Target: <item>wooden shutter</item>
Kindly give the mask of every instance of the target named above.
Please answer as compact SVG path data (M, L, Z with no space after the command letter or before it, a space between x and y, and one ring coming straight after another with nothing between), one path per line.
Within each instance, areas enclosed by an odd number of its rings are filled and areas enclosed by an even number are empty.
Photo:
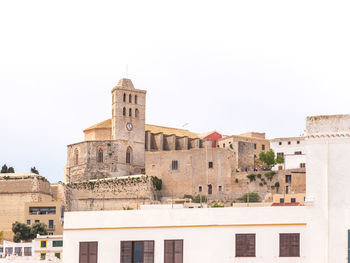
M144 241L143 244L143 260L144 258L143 263L154 263L154 241Z
M299 257L300 255L300 234L298 233L286 233L284 234L280 234L280 257Z
M89 260L88 263L97 263L98 249L98 242L89 242L88 245L88 256Z
M183 240L175 240L174 243L174 263L183 263Z
M255 247L255 234L236 234L236 257L254 257L256 256Z
M165 240L164 243L164 263L173 263L174 255L174 240Z
M79 263L89 263L88 260L88 242L80 242L79 247Z
M120 258L120 262L123 263L132 263L132 241L121 241Z

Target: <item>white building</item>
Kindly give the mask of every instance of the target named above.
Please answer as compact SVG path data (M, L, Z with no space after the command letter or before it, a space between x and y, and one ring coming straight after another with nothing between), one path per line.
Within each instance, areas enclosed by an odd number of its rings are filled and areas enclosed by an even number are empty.
M270 141L270 148L274 151L276 155L284 156L284 164L278 164L273 167L273 170L292 169L301 168L305 168L306 164L306 154L305 156L306 148L306 142L305 137L298 137L276 138Z
M17 243L8 241L4 241L2 246L0 246L0 262L47 262L45 261L54 262L61 262L63 245L63 235L38 235L35 239L30 242Z
M285 263L349 263L349 246L348 242L350 225L350 177L347 169L350 162L350 115L338 115L334 116L307 117L306 156L307 168L307 196L305 206L289 207L254 207L232 208L182 209L121 211L68 212L65 216L64 247L64 263L76 262L85 263L133 262L178 263L211 263L215 262L224 263L234 262Z

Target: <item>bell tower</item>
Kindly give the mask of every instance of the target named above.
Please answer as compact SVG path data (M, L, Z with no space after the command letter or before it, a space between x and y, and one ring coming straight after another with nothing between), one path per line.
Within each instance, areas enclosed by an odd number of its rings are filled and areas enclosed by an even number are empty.
M118 149L117 148L118 156L118 168L119 172L126 172L118 174L125 175L140 173L140 169L144 168L145 164L145 115L146 95L146 91L144 90L135 89L131 80L124 78L119 81L117 86L112 89L112 140L117 141Z

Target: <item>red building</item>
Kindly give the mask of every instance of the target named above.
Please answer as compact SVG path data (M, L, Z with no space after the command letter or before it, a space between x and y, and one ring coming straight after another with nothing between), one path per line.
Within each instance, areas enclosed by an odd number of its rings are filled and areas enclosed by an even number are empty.
M202 138L200 139L207 140L212 140L212 147L215 148L216 146L216 142L217 140L222 138L222 134L221 134L216 131L212 131L198 135Z

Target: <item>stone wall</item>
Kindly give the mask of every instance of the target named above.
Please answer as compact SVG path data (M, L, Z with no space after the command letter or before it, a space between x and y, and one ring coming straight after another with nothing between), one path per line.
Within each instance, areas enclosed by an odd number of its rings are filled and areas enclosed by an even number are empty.
M65 204L68 211L78 211L101 210L114 210L131 208L136 209L142 204L148 204L154 201L155 193L151 177L145 176L132 176L126 177L112 178L71 183L64 185L65 191Z
M185 194L197 194L200 186L203 192L207 191L208 185L211 185L213 194L219 192L219 187L227 180L231 178L232 171L236 170L235 161L235 153L227 149L213 148L201 148L199 149L195 149L180 151L146 152L146 173L150 176L156 176L163 181L162 195L170 197L175 196L181 197ZM173 169L172 164L173 161L177 161L177 169ZM209 162L212 162L212 167L209 167Z

